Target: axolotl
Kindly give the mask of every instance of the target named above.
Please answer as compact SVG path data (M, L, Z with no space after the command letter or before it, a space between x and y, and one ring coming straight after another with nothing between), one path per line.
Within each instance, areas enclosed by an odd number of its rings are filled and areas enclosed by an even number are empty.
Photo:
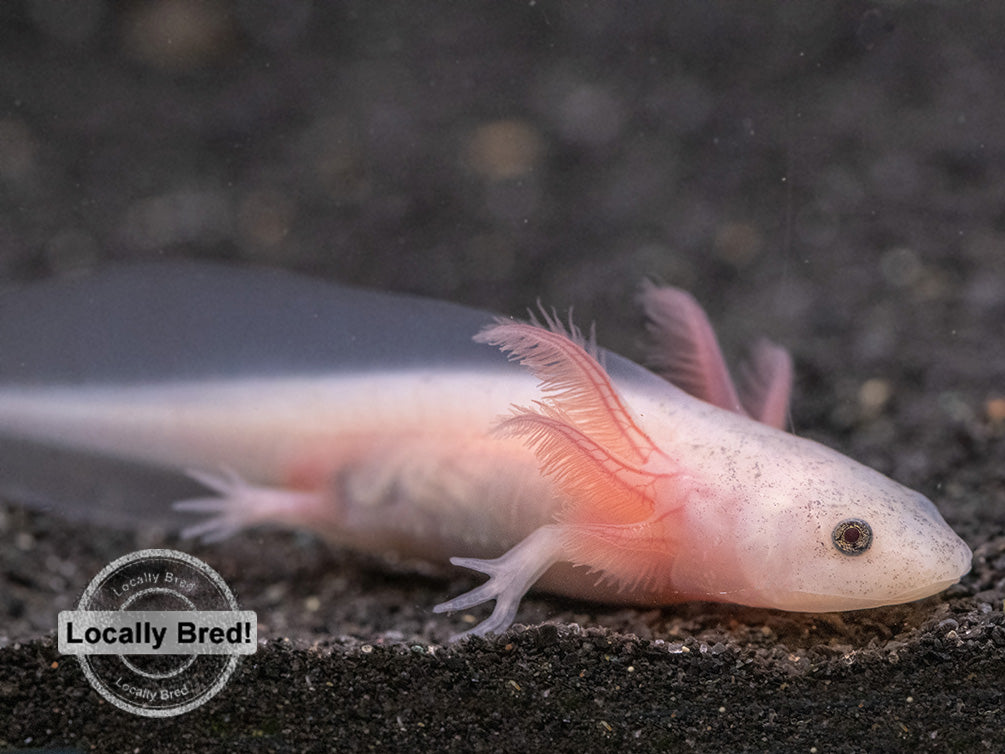
M0 296L0 486L8 495L101 519L140 521L172 516L169 503L202 485L210 492L176 503L175 509L203 514L185 533L214 540L263 523L306 528L351 548L452 563L488 575L486 583L432 608L437 612L464 610L494 599L492 615L467 633L482 635L507 629L529 587L586 600L657 605L700 599L792 611L844 611L912 601L941 591L969 571L971 552L924 496L816 442L784 432L793 367L786 351L766 341L757 345L734 387L707 319L695 300L680 289L644 286L653 372L602 348L553 316L525 323L443 302L346 288L285 272L188 263L113 267L99 274L6 289Z

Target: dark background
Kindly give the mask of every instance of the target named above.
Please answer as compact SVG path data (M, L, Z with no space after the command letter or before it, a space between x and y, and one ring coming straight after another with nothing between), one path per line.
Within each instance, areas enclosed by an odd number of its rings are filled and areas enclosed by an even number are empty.
M717 751L997 751L1003 747L1005 514L1005 8L996 3L510 2L336 2L225 0L23 0L0 4L0 283L13 285L124 260L185 257L280 266L359 285L427 294L516 315L539 299L597 324L601 344L637 357L640 320L633 294L643 276L689 288L706 305L730 353L761 333L789 347L796 361L793 427L926 493L977 553L974 573L944 594L911 606L811 617L704 604L641 612L536 596L523 603L519 627L500 640L442 647L463 616L433 616L428 608L473 583L462 574L422 575L326 547L306 535L267 532L195 549L161 533L80 526L11 505L0 510L0 747L54 745L141 751L229 746L245 750L587 750L615 747ZM135 719L98 700L71 658L60 658L51 641L57 610L71 608L91 577L116 555L154 544L184 547L219 569L272 638L214 701L172 722Z

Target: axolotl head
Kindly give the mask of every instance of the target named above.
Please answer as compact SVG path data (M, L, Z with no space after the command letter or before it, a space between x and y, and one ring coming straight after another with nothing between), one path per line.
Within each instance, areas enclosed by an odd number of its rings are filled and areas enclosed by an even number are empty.
M695 502L690 514L692 553L676 562L674 581L695 584L704 578L700 564L729 573L718 596L709 597L748 605L806 612L852 610L913 601L939 592L959 580L971 567L971 550L946 523L930 500L873 470L817 443L766 428L755 444L757 452L736 451L729 465L737 484L727 485L727 491ZM713 537L711 531L730 530L730 538Z
M542 472L553 479L563 506L557 521L560 557L601 577L590 592L571 578L559 588L565 594L610 597L603 585L612 584L620 598L664 603L701 599L807 612L852 610L912 601L941 591L969 571L971 552L925 497L838 453L747 415L724 387L729 379L722 368L709 368L708 353L722 361L706 321L693 310L669 315L666 352L683 351L683 367L663 377L680 377L692 396L665 380L609 353L603 367L591 351L552 322L553 330L502 321L480 334L477 340L499 346L538 377L543 397L533 407L518 409L497 427L500 435L523 437L536 454ZM762 417L784 415L784 411L760 411ZM780 374L777 359L768 377Z

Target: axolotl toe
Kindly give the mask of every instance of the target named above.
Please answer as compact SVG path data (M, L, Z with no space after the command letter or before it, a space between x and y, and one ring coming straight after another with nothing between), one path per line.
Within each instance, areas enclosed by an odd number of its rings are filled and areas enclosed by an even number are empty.
M653 372L598 347L549 316L543 324L518 322L443 302L343 288L283 272L178 263L115 268L93 276L8 289L0 295L0 483L9 495L93 518L135 522L172 516L170 503L196 479L208 492L174 507L205 515L187 531L212 540L262 523L306 527L346 546L452 563L487 574L487 582L432 609L447 613L495 600L492 616L467 633L501 632L513 621L522 597L531 586L580 599L653 605L703 599L795 611L842 611L911 601L939 592L968 572L972 553L925 497L826 447L783 431L793 370L787 352L766 340L756 345L735 387L705 315L691 296L674 288L643 287Z

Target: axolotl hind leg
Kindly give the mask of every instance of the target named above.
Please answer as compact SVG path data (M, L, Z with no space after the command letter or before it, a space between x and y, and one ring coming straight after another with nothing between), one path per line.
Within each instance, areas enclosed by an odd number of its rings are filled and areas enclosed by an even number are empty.
M184 538L199 538L206 542L220 541L248 528L267 523L277 523L309 527L327 501L324 493L251 485L230 469L221 474L213 474L196 470L188 470L188 475L214 491L217 495L178 501L173 506L175 510L212 515L208 519L184 528L181 533Z

